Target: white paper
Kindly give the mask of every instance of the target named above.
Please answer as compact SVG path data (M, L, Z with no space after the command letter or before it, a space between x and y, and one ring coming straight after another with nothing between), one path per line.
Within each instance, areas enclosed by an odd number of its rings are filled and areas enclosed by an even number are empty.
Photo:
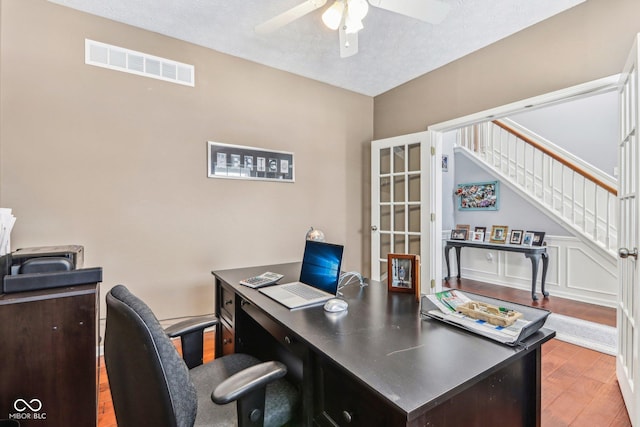
M3 256L11 252L10 245L10 238L11 232L16 220L16 217L12 215L12 210L8 208L0 208L0 256Z
M516 342L520 336L523 329L531 322L525 319L518 319L511 326L505 327L496 326L489 323L468 317L461 313L454 310L452 307L471 300L468 296L456 290L453 290L427 295L427 298L439 309L427 311L429 315L444 321L456 324L464 328L494 339L501 342L510 344Z

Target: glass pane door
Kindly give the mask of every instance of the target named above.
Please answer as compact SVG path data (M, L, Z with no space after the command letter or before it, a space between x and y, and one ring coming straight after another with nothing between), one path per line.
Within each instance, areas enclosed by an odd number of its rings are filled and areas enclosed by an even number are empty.
M430 264L431 251L429 242L433 234L428 230L431 225L430 197L432 190L429 185L434 182L430 177L433 154L431 148L429 131L415 134L375 141L372 145L372 279L385 281L387 273L387 254L392 253L411 254L420 255L423 265L421 278L423 293L426 286L424 282L432 277L432 270L423 267Z

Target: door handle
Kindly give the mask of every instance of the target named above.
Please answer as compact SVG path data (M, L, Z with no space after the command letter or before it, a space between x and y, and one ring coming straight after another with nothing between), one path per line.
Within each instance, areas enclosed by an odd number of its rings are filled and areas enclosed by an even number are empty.
M623 259L625 259L629 257L630 256L636 259L637 261L638 257L638 249L636 248L635 247L631 253L627 248L620 248L619 251L619 257Z
M378 229L376 225L372 225L374 226L371 226L371 230L373 231L377 231Z

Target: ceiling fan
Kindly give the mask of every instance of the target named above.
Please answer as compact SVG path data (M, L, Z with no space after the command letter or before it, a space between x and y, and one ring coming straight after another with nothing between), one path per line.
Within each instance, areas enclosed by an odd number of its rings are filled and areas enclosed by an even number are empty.
M322 19L325 25L332 30L339 30L340 48L340 56L344 58L354 55L358 50L358 38L357 34L363 27L362 20L367 14L369 5L420 20L432 24L437 24L443 21L451 8L448 4L438 0L335 0L333 4L323 12ZM278 15L255 27L256 33L261 34L270 33L324 6L328 0L308 0Z

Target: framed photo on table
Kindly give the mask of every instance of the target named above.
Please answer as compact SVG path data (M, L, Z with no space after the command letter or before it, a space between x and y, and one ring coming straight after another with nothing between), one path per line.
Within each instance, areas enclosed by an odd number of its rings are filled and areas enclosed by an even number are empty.
M523 234L523 230L512 230L510 237L509 243L511 244L520 245L522 242Z
M455 229L451 231L451 234L450 239L453 240L467 240L467 230L463 229Z
M533 233L532 244L532 246L542 246L545 234L545 232L531 231L527 231L527 233Z
M498 225L493 225L491 230L490 241L492 243L498 243L502 244L506 243L507 236L508 232L508 226Z
M455 227L456 230L466 230L466 237L462 240L470 239L471 237L470 229L470 225L466 224L457 224Z
M419 299L420 291L420 261L418 255L406 254L392 254L391 252L388 256L388 266L387 283L389 292L413 293Z
M523 238L522 245L527 246L532 246L534 234L533 232L525 232Z
M484 240L484 234L486 234L482 231L474 231L473 233L472 231L472 236L470 240L477 242L483 242Z

